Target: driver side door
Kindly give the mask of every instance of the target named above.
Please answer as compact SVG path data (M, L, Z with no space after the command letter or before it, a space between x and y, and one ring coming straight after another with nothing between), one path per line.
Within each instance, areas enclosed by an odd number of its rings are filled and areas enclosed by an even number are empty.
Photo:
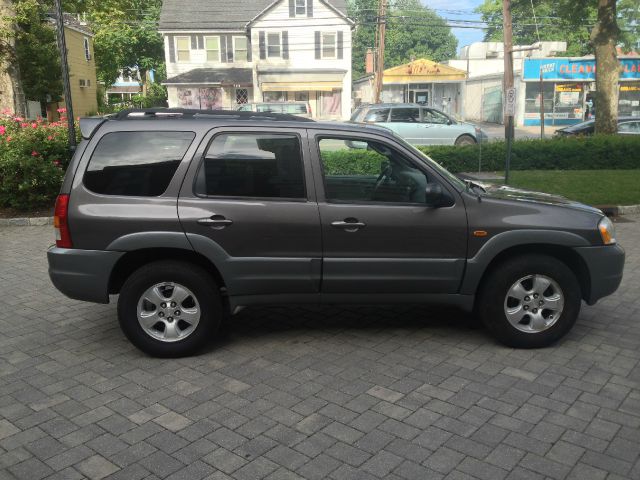
M401 145L390 140L362 134L348 135L317 131L310 139L317 190L323 240L323 271L321 291L325 294L436 294L457 292L462 278L467 248L467 223L464 205L458 193L440 177ZM446 206L435 208L426 204L424 192L427 183L440 183L450 200Z

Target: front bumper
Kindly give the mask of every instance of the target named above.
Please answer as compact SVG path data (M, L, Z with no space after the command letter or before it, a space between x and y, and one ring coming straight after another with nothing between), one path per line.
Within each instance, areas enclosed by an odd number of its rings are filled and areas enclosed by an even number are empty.
M47 255L49 266L49 275L55 287L63 294L73 299L101 303L109 303L109 282L112 271L116 263L124 254L123 252L69 249L53 247L48 250Z
M617 245L586 247L575 248L575 250L581 257L584 261L588 269L590 284L589 292L586 292L585 301L590 305L595 304L598 300L615 292L622 281L625 258L625 252L623 248Z

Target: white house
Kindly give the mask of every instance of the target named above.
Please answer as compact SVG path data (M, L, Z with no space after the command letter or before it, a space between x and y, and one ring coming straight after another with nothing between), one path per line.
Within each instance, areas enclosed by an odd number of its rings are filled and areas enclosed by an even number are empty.
M168 80L163 83L167 86L169 106L211 109L234 109L242 103L268 101L309 101L314 118L335 119L349 118L351 106L351 35L354 24L346 15L346 0L164 0L161 13L159 28L164 38Z

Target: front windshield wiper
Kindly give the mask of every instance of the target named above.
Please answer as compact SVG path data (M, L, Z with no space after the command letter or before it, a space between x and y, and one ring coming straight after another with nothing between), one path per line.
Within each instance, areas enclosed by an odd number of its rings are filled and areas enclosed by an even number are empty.
M480 189L484 193L486 193L486 188L481 185L482 184L477 183L472 180L468 179L464 179L467 189L468 190L472 188L476 188Z

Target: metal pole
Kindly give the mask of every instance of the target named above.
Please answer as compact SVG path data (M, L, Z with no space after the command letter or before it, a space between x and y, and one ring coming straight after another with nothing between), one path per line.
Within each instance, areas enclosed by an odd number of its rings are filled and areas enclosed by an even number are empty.
M540 72L540 82L539 86L540 96L540 106L541 128L541 139L545 139L545 122L544 97L544 93L543 74L541 69Z
M75 150L76 142L74 116L71 95L71 90L67 54L66 42L64 32L64 21L61 3L61 0L55 0L56 14L57 40L61 58L61 63L63 86L67 115L68 129L68 134L69 146L72 151Z
M380 103L381 99L381 94L383 86L384 57L386 25L386 0L380 0L378 14L378 33L377 37L378 41L377 50L376 77L376 83L374 103Z
M503 0L503 18L504 40L504 85L505 93L514 87L513 59L512 19L511 14L511 0ZM506 112L505 132L506 146L507 148L505 166L505 185L509 182L511 156L512 150L513 128L514 128L512 112Z

